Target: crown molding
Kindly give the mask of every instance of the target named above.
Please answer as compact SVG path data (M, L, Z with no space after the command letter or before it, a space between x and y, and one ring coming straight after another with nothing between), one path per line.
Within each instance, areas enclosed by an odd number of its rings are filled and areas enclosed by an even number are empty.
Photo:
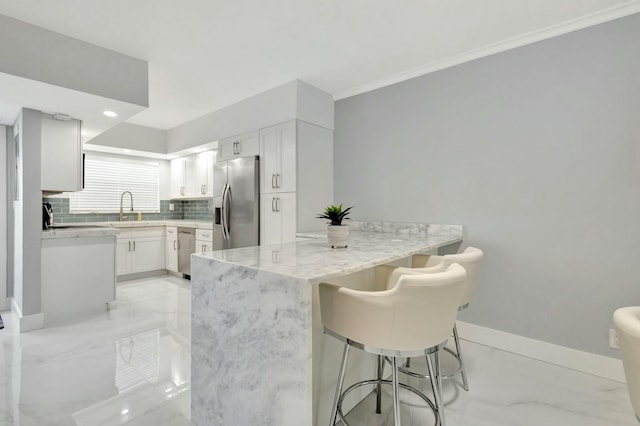
M561 23L523 34L475 49L434 62L410 69L406 71L332 94L335 100L343 99L384 87L477 59L565 34L627 16L640 12L640 0L632 0L620 5L612 7Z

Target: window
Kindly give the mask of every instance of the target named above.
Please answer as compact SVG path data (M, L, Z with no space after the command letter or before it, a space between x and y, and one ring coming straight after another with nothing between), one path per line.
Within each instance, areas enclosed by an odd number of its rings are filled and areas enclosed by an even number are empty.
M159 164L155 162L149 162L87 155L85 159L85 187L83 191L69 194L70 213L108 213L119 212L121 197L124 191L130 191L133 195L133 207L136 212L159 212ZM131 202L127 193L124 199L124 208L128 210Z

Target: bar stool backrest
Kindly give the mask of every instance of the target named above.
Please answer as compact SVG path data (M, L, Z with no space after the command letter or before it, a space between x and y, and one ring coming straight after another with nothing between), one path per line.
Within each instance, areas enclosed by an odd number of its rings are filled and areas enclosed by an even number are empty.
M464 294L461 299L460 306L464 306L469 304L476 288L479 269L483 254L482 250L474 247L468 247L463 253L439 256L433 255L414 255L412 261L412 268L398 268L390 274L387 284L387 288L392 287L399 276L406 273L423 273L440 271L446 269L450 264L456 263L465 268L467 275Z
M453 264L441 272L430 274L402 274L393 288L383 291L359 291L327 284L320 284L320 297L322 320L325 327L340 335L369 347L385 350L398 351L419 351L436 346L446 341L452 329L457 313L460 298L464 289L466 273L463 267Z
M631 403L637 418L640 418L640 306L626 307L617 309L614 313L613 318L613 322L617 332L618 341L620 347L625 375Z

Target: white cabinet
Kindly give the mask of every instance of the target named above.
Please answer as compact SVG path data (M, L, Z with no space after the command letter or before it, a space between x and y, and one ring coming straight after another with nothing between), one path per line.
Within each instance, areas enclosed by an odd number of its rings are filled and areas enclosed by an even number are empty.
M171 160L171 182L170 195L172 199L186 199L209 198L213 196L213 165L215 161L215 151L208 151L198 154L178 158Z
M56 119L47 114L42 114L41 119L41 190L47 192L74 192L83 190L83 160L81 136L81 121L74 119L64 121Z
M340 200L333 200L333 131L298 120L294 120L260 130L261 170L261 244L280 243L294 241L297 232L316 232L326 225L315 217L329 205Z
M194 190L195 188L196 195L199 195L203 197L213 197L213 168L215 161L216 154L215 151L208 151L198 154L197 155L197 177Z
M260 153L259 133L255 131L220 140L218 148L218 156L217 161L223 161L238 157L241 157L253 155L259 155Z
M297 163L296 158L296 121L292 121L260 130L261 185L261 193L295 192L297 175L296 170Z
M170 196L172 199L185 197L186 191L186 160L183 156L182 158L176 158L171 160L170 167L171 171L170 182Z
M195 249L196 253L208 252L213 250L213 231L205 229L196 229L196 244Z
M116 267L117 275L123 275L157 270L166 268L165 255L165 231L164 227L151 227L149 228L137 228L125 231L120 233L117 238L116 259L117 265Z
M165 266L167 270L174 272L178 272L178 258L177 235L177 227L166 227L165 256L166 264Z
M277 244L281 244L295 241L297 224L296 215L296 193L280 193L276 194L261 194L261 218L260 245Z

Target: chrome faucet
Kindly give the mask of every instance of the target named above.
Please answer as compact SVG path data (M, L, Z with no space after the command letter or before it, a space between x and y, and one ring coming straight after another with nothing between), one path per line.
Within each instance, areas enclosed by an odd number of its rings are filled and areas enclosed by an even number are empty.
M131 192L129 191L124 191L121 196L120 207L120 213L119 220L122 221L129 219L129 216L125 216L123 213L123 199L125 194L128 193L130 196L130 212L134 212L133 203L133 196Z

